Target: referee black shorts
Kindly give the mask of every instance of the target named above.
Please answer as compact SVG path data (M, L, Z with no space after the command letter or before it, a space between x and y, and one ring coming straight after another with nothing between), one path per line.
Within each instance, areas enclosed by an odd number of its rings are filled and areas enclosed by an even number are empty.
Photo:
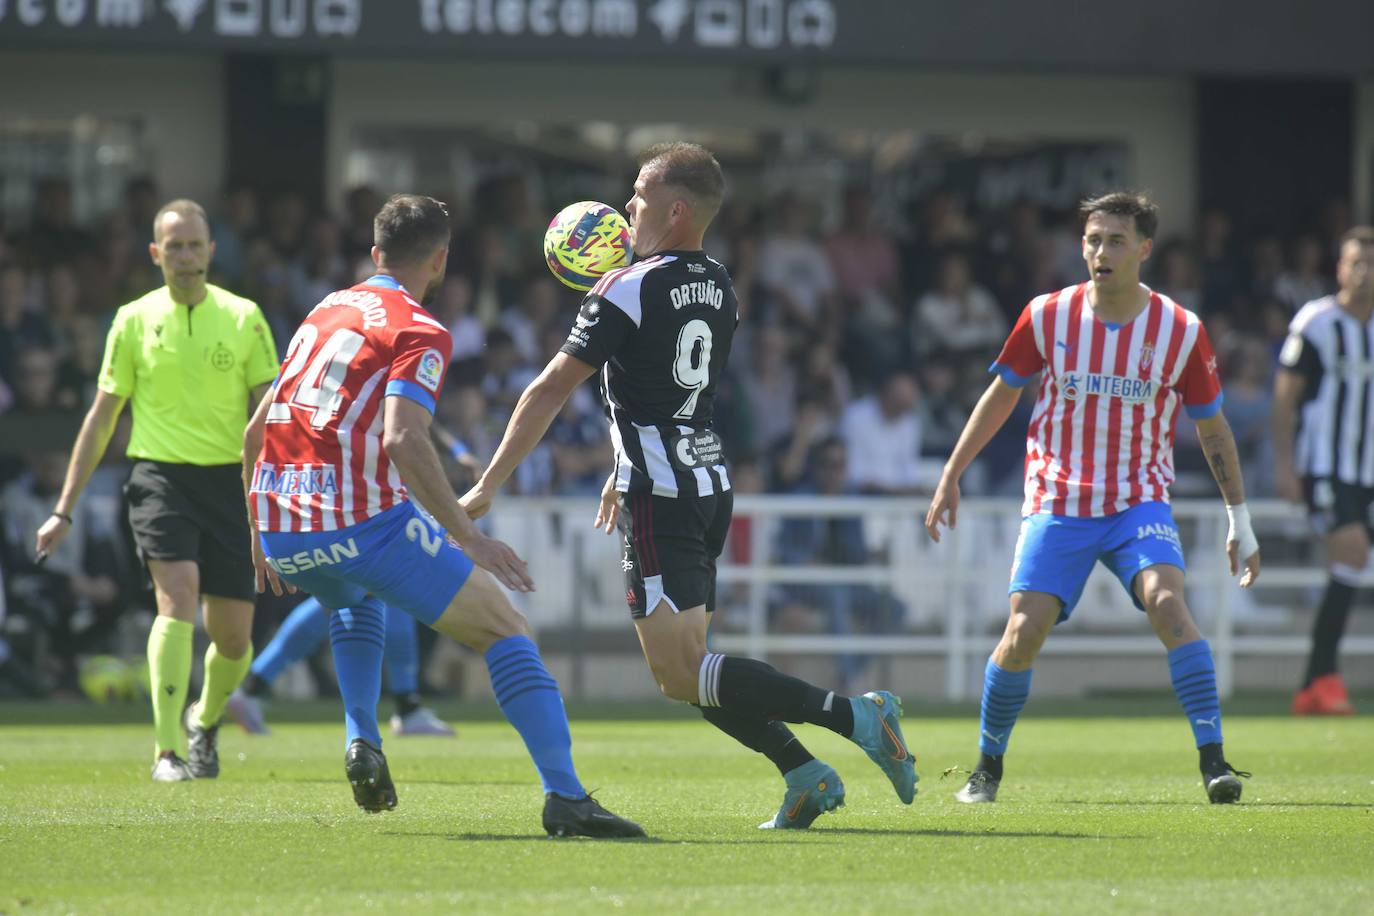
M201 466L140 460L135 463L125 488L130 525L142 560L195 561L200 569L200 593L252 602L256 595L240 465Z
M619 528L622 542L622 568L626 577L628 602L633 619L647 617L665 599L675 613L702 605L709 613L716 608L716 561L722 550L732 519L733 493L728 490L718 495L674 498L645 494L620 494Z
M1374 539L1374 488L1360 486L1325 477L1304 477L1303 483L1312 525L1318 533L1324 536L1340 528L1353 524L1363 525L1368 535Z

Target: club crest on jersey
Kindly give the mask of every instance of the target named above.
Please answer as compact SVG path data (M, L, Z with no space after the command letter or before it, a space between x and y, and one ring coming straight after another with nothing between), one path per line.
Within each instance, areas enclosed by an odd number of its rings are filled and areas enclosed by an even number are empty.
M424 352L419 361L416 372L417 381L432 392L437 393L444 366L444 359L437 349L429 349Z
M1138 369L1143 374L1148 373L1152 365L1154 356L1154 344L1151 342L1146 342L1141 345L1138 361Z

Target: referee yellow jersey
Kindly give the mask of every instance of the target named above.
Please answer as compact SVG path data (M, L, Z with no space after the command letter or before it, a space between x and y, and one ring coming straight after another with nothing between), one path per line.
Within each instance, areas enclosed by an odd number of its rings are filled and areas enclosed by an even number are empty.
M251 388L272 381L279 366L270 329L256 304L208 283L205 300L193 307L175 303L165 286L119 308L109 333L98 382L99 390L131 400L133 421L127 456L136 459L207 466L239 463Z

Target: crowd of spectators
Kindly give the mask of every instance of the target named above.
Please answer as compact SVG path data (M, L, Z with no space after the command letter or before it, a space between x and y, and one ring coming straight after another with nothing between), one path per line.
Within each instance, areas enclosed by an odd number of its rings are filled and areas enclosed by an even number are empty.
M718 428L747 488L774 493L914 494L927 493L987 380L986 369L1024 304L1035 294L1082 280L1077 218L1022 202L1000 212L973 212L951 191L936 192L912 207L904 226L880 224L868 188L855 185L825 201L797 189L763 200L729 200L707 240L708 252L728 265L740 296L742 321L716 404ZM33 531L51 506L82 411L91 401L106 330L117 307L162 283L145 250L162 193L148 178L128 183L120 210L86 226L74 220L71 189L62 179L45 179L35 189L29 218L0 225L0 561L13 635L17 615L39 621L68 658L100 638L110 617L142 587L118 522L122 449L114 447L83 502L79 529L45 568L32 562ZM524 178L491 179L465 200L451 200L454 228L448 277L430 310L453 331L453 363L437 420L481 460L491 456L516 398L565 338L579 295L557 284L542 263L541 240L547 217L562 202L535 200ZM1252 492L1264 496L1269 485L1267 427L1274 355L1296 308L1333 288L1334 239L1348 226L1348 212L1332 206L1318 227L1292 237L1242 231L1220 210L1205 210L1194 234L1158 240L1146 281L1203 316L1218 352L1233 425ZM258 302L282 351L299 321L322 296L370 274L371 220L384 198L375 188L353 188L337 212L314 212L303 195L236 187L208 205L216 249L210 280ZM610 450L595 390L590 385L576 395L511 486L522 495L599 493ZM1029 395L966 477L966 495L1017 494L1019 490ZM780 562L855 562L837 532L799 524L780 537ZM1185 418L1177 457L1180 495L1211 492ZM805 601L831 616L836 596L793 592L779 601ZM468 472L453 465L456 486Z

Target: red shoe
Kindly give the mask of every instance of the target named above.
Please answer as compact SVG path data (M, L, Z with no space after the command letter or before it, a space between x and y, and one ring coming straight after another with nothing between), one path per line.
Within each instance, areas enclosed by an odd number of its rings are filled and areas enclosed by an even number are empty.
M1326 715L1346 716L1354 714L1354 708L1349 699L1346 688L1339 674L1331 673L1317 678L1295 695L1291 710L1293 715L1303 716Z

